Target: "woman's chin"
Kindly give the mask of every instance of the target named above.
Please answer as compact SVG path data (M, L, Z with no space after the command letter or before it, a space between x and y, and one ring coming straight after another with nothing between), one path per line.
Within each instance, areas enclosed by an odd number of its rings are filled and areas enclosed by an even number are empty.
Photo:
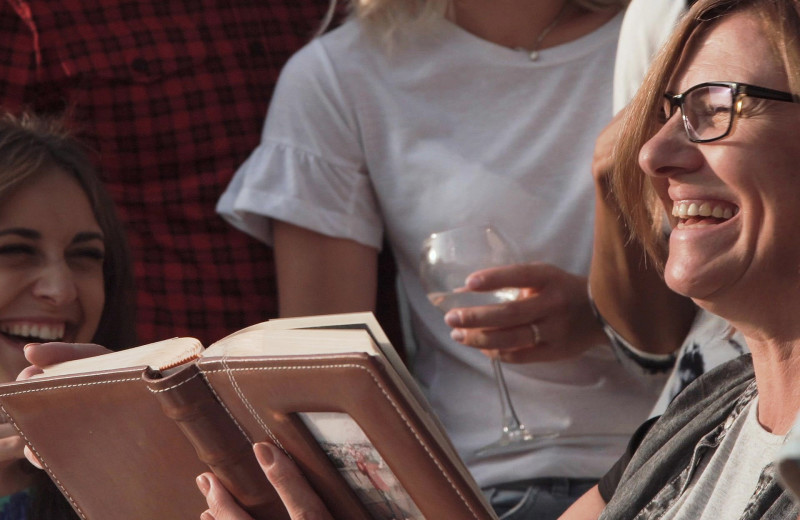
M677 293L693 299L705 300L717 293L724 284L724 278L720 272L710 268L713 262L709 262L702 265L673 262L667 262L664 273L664 278L668 287Z

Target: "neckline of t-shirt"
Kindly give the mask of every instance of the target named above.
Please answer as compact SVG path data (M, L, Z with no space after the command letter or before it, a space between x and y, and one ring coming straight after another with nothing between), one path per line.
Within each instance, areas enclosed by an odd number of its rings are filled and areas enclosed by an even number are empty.
M758 440L770 446L779 446L784 443L787 435L782 435L774 434L766 430L760 423L757 418L758 400L758 395L748 404L748 409L746 413L744 428L748 428L751 432L751 435L757 436Z
M477 62L482 58L494 61L502 60L510 64L515 64L520 66L543 67L551 66L580 58L595 51L598 47L608 44L611 39L615 50L624 11L615 16L593 31L579 38L563 44L539 50L539 58L535 61L530 60L527 52L523 50L515 50L483 39L465 30L446 19L442 19L434 23L432 29L444 39L450 37Z

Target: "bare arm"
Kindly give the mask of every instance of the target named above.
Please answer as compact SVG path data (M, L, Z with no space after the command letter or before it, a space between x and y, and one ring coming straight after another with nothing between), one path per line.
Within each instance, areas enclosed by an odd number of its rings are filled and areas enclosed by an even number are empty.
M594 248L589 281L595 303L606 322L634 346L644 351L659 354L671 353L679 348L688 331L696 311L694 304L688 299L675 293L668 288L652 262L646 262L644 250L634 241L629 240L627 227L608 186L608 177L613 165L612 151L617 139L623 112L621 112L601 134L596 142L593 172L596 189L595 232Z
M273 230L274 248L278 287L280 315L284 317L374 310L377 284L377 250L350 240L330 237L280 221L275 221Z
M606 504L599 492L598 487L594 486L571 505L569 509L560 516L558 520L594 520L598 518L604 509Z

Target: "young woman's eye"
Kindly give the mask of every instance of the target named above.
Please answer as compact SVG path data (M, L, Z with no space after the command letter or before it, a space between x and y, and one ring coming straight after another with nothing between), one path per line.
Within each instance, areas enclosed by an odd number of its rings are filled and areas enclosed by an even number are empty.
M32 255L36 253L35 247L25 244L6 244L0 246L0 255L8 257L13 256Z
M96 261L102 263L105 257L105 253L103 249L92 247L87 247L85 248L78 248L70 251L69 256L74 257L72 258L92 261Z

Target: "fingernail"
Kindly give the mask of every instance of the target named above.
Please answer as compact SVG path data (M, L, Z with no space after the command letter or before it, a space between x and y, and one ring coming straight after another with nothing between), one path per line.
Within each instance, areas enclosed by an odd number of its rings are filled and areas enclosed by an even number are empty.
M215 520L213 515L212 515L210 511L207 510L200 514L200 520Z
M40 345L42 343L27 343L23 348L24 351L28 349L29 347L36 346Z
M466 288L471 290L479 288L483 283L483 277L479 275L477 276L470 276L466 279L465 284Z
M457 327L461 325L461 313L457 311L453 311L451 310L445 314L444 319L446 324L451 327Z
M200 474L196 479L196 484L199 489L204 496L208 494L211 485L209 480L207 476Z
M25 457L33 466L41 470L44 469L38 458L27 445L24 448Z
M274 461L274 455L272 452L272 448L266 443L261 442L254 444L253 448L257 459L262 466L271 466Z
M455 341L460 342L464 339L465 335L463 331L460 329L453 329L450 333L450 337Z

